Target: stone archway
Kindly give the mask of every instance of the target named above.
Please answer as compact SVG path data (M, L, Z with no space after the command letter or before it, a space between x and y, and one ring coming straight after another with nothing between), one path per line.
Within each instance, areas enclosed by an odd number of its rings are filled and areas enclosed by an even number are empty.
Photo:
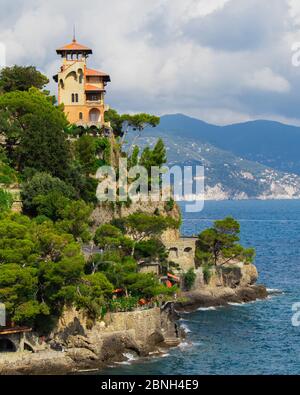
M5 338L0 338L0 353L3 352L16 352L17 350L15 344L9 338L3 337Z
M179 252L177 247L173 247L169 249L169 259L171 260L178 259L179 255Z
M94 108L90 110L89 115L89 121L93 123L97 123L100 122L100 113L99 109L95 108Z

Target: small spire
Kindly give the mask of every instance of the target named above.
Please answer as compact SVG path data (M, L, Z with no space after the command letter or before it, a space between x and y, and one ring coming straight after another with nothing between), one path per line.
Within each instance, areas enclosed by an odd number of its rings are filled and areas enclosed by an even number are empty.
M76 42L76 33L75 35L76 32L75 27L75 23L73 26L73 42Z

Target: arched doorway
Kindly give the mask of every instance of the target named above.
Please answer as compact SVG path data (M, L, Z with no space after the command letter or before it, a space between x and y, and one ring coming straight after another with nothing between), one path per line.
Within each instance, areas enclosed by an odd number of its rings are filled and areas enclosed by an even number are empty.
M100 122L100 111L98 109L94 108L90 110L89 115L89 120L90 122L94 122L95 123Z
M10 339L6 338L0 338L0 352L16 352L16 348L14 344Z
M169 251L169 258L170 260L174 259L178 259L178 248L174 247L172 248L170 248Z

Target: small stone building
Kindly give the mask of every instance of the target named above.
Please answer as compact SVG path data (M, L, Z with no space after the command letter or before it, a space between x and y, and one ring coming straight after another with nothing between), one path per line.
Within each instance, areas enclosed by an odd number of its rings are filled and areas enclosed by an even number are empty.
M168 259L176 264L178 264L181 270L185 272L192 268L195 269L195 258L196 244L197 238L191 237L184 237L174 241L164 241L164 244L169 253Z
M21 352L26 350L34 352L34 347L31 345L25 335L32 331L31 328L23 327L16 327L14 328L0 328L0 352Z

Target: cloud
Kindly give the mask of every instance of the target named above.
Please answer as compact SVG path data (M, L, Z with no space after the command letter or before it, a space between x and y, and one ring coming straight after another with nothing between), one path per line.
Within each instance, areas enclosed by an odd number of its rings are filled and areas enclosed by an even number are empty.
M267 45L270 41L279 39L285 24L285 20L284 16L287 8L285 1L281 0L272 0L272 9L269 1L253 0L236 0L227 3L226 6L217 9L206 17L201 16L192 20L185 28L185 33L192 39L202 45L213 47L219 50L238 51L254 50Z
M284 93L289 92L291 88L289 83L286 79L279 75L275 73L269 68L265 68L257 71L255 71L252 75L248 77L245 83L247 87L248 86L254 89L273 92Z
M113 83L109 84L106 100L113 107L125 112L147 111L160 114L181 112L219 123L224 123L262 117L295 121L299 119L300 85L300 68L291 67L291 46L294 41L300 41L300 12L298 0L274 0L270 1L252 0L117 0L89 0L88 7L80 0L53 0L49 3L42 0L15 1L1 0L0 41L6 45L7 60L9 64L34 64L50 77L58 71L60 61L55 52L56 48L71 41L73 26L75 22L78 41L93 48L94 54L90 59L90 66L102 69L110 73ZM50 88L55 93L55 84L51 81Z

